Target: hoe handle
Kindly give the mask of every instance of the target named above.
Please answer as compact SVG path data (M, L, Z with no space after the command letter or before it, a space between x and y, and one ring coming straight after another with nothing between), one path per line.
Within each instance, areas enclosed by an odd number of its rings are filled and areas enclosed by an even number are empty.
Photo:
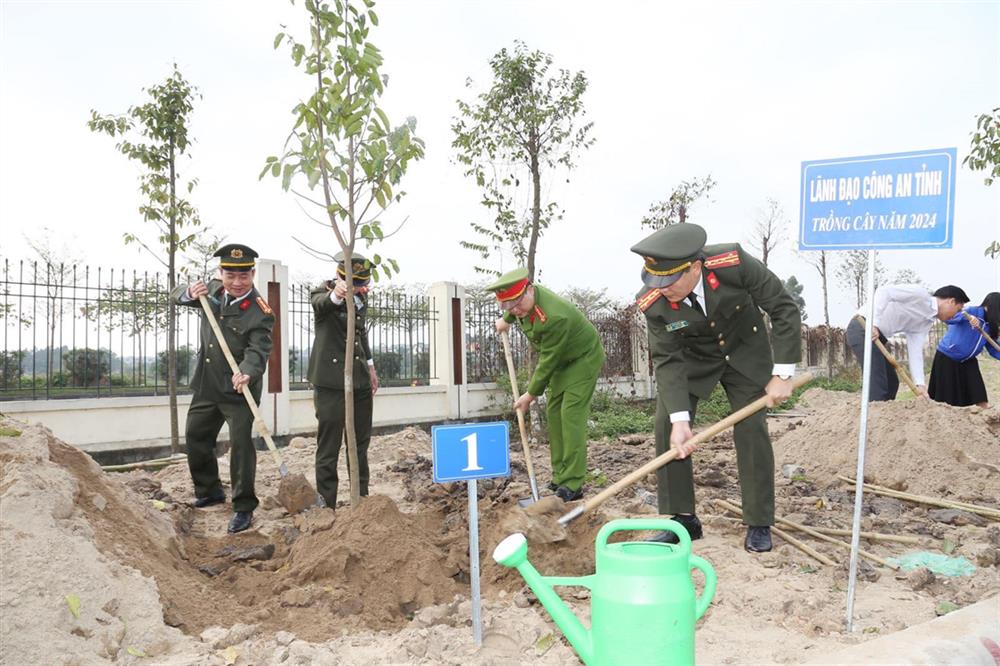
M630 486L677 457L677 452L671 449L653 459L627 475L587 501L561 517L558 521L564 526L584 513L591 511L625 488ZM691 445L700 445L755 413L769 406L767 395L762 397L740 409L695 435L686 442ZM793 378L793 390L801 387L813 380L813 374L806 372Z
M523 411L518 409L516 413L526 466L533 500L537 502L539 497L533 466ZM511 386L512 394L515 401L519 398L519 391L516 370L514 364L508 332L504 330L501 335Z
M891 353L880 340L876 339L872 341L886 359L908 386L915 396L919 396L918 389L912 380L909 375ZM865 325L865 319L859 315L855 315L855 319L863 326Z

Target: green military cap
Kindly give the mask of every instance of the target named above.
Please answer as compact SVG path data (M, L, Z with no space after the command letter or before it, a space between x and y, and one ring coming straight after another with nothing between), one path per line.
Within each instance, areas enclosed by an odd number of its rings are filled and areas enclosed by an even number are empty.
M213 256L220 257L220 267L224 270L243 272L253 270L255 266L255 259L259 256L254 250L247 246L242 244L232 243L223 246L217 249Z
M371 263L369 259L356 252L352 252L351 259L352 266L353 282L355 286L365 286L369 283L371 276ZM346 279L346 269L344 259L344 253L341 251L336 254L334 258L338 263L337 272L338 277L342 279Z
M642 256L645 261L641 276L644 284L651 288L661 288L666 287L678 280L686 269L695 261L701 257L701 253L707 239L707 234L703 228L695 224L681 223L658 230L630 248L634 252Z
M511 301L520 298L523 294L530 282L527 268L521 267L504 274L493 283L486 287L487 290L495 292L498 300L501 302Z

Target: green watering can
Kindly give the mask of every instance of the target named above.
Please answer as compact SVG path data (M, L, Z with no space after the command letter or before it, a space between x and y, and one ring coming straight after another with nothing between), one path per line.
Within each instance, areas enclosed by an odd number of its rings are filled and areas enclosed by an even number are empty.
M619 519L602 526L596 540L596 574L580 577L542 577L527 559L527 541L522 533L510 535L497 545L492 556L499 564L517 569L586 665L594 666L631 665L678 665L695 664L695 623L705 612L713 599L716 586L716 574L708 561L691 554L691 537L682 525L670 519ZM587 631L554 590L553 586L582 586L591 590L591 629ZM679 544L640 541L607 543L613 533L627 530L669 530L678 536ZM704 573L705 585L701 596L696 598L690 570L696 568Z

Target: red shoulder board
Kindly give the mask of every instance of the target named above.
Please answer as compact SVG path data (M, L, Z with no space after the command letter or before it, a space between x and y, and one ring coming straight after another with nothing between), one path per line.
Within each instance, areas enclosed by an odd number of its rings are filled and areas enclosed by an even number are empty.
M728 252L706 258L704 265L706 269L713 269L734 266L741 264L738 252L733 250Z
M273 312L266 302L262 297L259 296L255 299L260 308L267 314L273 314Z
M658 289L652 289L637 299L637 305L641 311L645 312L656 300L662 296L662 292Z

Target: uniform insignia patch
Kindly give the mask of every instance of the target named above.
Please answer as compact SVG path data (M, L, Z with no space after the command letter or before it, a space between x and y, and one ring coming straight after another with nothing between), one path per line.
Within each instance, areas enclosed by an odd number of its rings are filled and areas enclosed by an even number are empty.
M735 266L740 264L739 251L733 250L728 252L706 258L704 265L706 268L711 269Z
M716 290L719 287L720 283L717 277L714 272L709 272L706 277L706 280L709 286L712 290Z
M263 311L267 314L273 314L273 312L266 302L262 297L258 296L256 300L257 303Z
M679 310L680 308L680 304L676 302L671 302L670 305L673 310Z
M689 322L685 320L680 321L671 323L666 326L666 331L675 331L688 326Z
M662 292L658 289L652 289L637 299L637 305L641 311L645 312L656 300L662 296Z
M529 319L533 322L536 315L542 323L544 323L547 321L547 317L544 312L539 306L535 305L533 311L532 315Z

